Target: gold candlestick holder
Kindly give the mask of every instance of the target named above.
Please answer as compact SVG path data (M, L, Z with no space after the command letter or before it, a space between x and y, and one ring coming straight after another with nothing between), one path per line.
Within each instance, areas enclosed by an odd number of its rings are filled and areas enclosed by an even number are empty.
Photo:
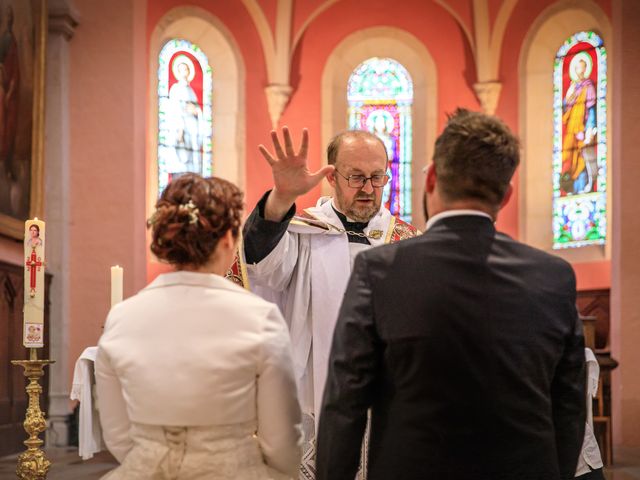
M51 360L37 360L37 349L30 348L30 360L12 360L11 364L23 366L25 375L29 380L26 390L28 397L28 405L23 426L29 437L24 443L27 448L19 457L16 472L18 478L22 480L45 480L51 463L40 448L44 442L39 436L42 432L46 431L47 426L44 412L41 410L39 398L43 391L39 383L40 379L44 374L44 367L56 362Z

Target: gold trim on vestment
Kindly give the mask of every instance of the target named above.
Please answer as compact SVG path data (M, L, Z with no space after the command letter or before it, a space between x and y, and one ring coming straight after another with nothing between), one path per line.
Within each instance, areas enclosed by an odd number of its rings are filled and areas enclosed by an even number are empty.
M377 240L381 238L384 232L382 230L374 229L369 231L369 233L350 231L319 219L312 218L306 219L304 217L298 216L296 220L291 219L290 224L315 227L323 229L329 232L333 230L341 234L343 234L365 238L369 238ZM313 216L308 212L304 212L311 216Z
M307 219L310 221L301 220L293 218L290 222L290 224L300 226L308 226L320 228L328 231L331 230L331 226L328 224L319 220ZM302 217L297 217L300 218Z
M238 247L239 257L238 257L240 273L243 284L243 286L246 290L250 290L250 286L246 262L244 258L244 254L243 239L242 231L240 231L239 238Z
M396 221L396 217L392 215L389 225L386 238L385 239L385 244L386 244L390 243L394 230Z
M324 229L327 231L335 230L335 231L349 235L354 235L377 240L381 238L384 232L378 229L370 230L368 234L363 233L347 231L343 228L340 228L318 218L306 209L303 212L311 218L307 219L301 216L295 216L290 222L290 224L301 226L310 226ZM390 243L396 223L396 217L392 216L388 228L386 237L384 243Z
M240 286L247 290L250 290L249 285L249 280L246 263L244 257L244 253L242 232L240 231L234 261L227 270L224 277L235 284Z

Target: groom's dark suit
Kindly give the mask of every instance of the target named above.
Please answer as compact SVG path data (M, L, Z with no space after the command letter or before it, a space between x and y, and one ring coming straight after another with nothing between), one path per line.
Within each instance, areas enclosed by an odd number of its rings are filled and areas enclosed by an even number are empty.
M363 252L357 257L335 331L319 429L317 467L319 480L354 480L369 406L372 410L368 480L508 480L573 478L583 439L585 399L584 349L581 323L575 308L576 286L573 270L567 262L498 233L489 217L462 215L439 219L423 236Z

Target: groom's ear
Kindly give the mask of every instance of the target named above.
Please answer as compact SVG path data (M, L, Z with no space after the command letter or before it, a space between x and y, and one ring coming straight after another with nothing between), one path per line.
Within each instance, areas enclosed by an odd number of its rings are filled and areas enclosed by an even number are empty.
M435 189L437 181L437 177L434 163L431 163L427 168L426 173L425 186L425 190L428 194L432 194Z
M500 204L499 209L501 209L505 207L511 198L513 193L513 185L511 182L508 187Z

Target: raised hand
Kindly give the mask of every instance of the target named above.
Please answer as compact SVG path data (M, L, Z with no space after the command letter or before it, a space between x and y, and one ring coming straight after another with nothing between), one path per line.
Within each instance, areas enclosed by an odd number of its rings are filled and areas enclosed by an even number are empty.
M298 196L305 194L315 187L325 176L333 170L334 166L326 166L314 173L310 173L307 162L308 142L308 130L303 128L301 145L298 153L294 151L292 138L287 126L283 127L284 151L281 144L276 131L272 131L271 135L275 152L275 156L263 145L259 145L259 150L272 168L274 187L267 201L265 212L265 219L275 221L281 221L293 204Z

